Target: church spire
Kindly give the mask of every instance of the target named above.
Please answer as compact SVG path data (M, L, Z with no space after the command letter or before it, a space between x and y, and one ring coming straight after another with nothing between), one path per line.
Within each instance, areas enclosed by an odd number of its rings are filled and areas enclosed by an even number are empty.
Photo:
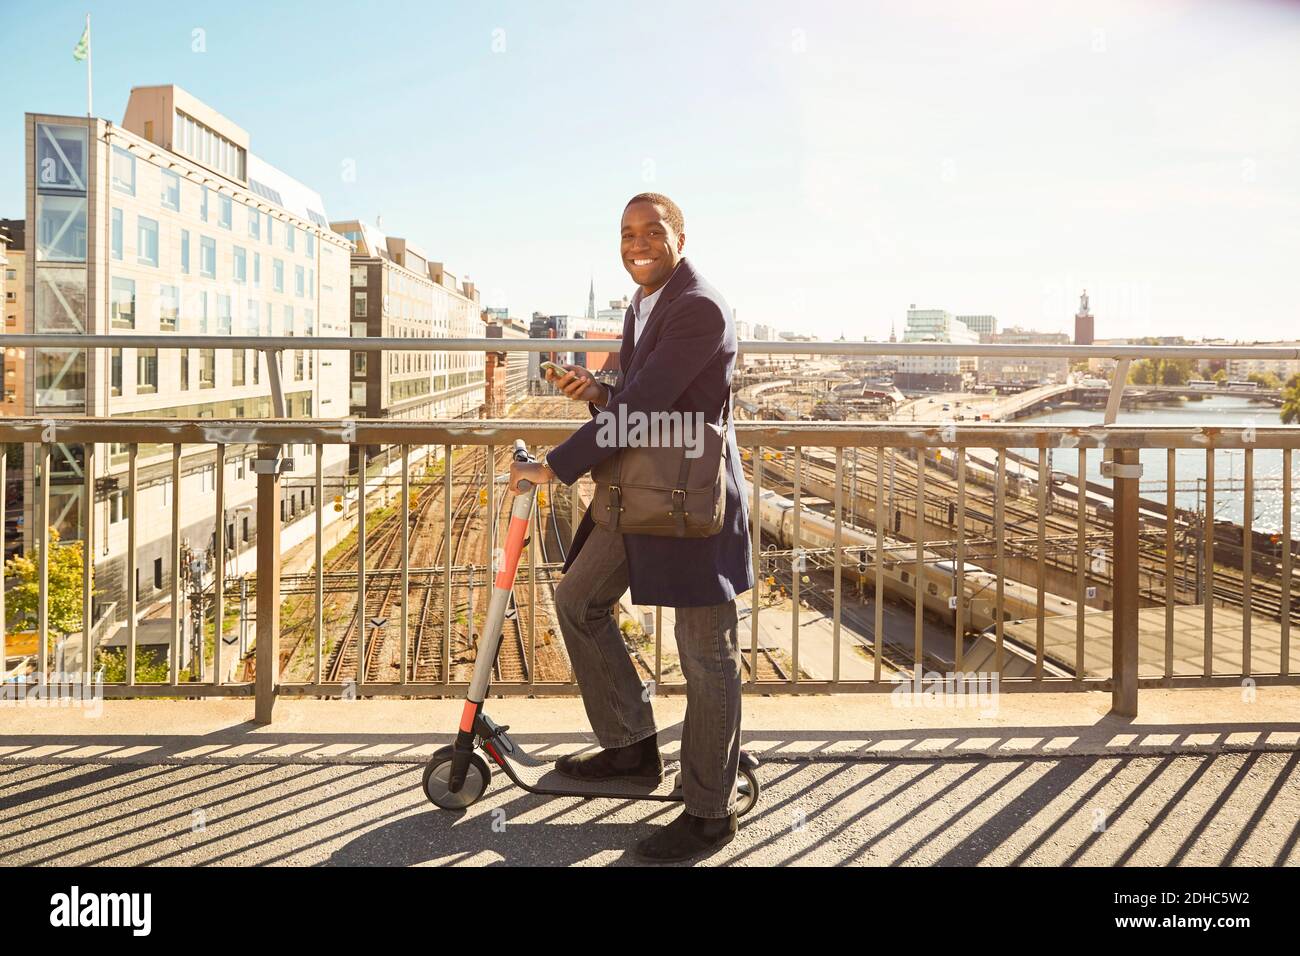
M594 288L594 277L592 277L589 292L589 299L587 313L587 318L593 321L596 317L596 312Z

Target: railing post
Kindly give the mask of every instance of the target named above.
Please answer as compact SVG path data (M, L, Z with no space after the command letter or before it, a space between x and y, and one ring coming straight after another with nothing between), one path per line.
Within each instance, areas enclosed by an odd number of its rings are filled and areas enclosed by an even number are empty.
M280 603L280 517L279 512L281 493L279 445L259 445L256 463L257 479L257 555L256 629L255 722L265 724L271 723L278 682L278 643Z
M1139 591L1139 522L1138 509L1140 468L1138 449L1116 448L1113 462L1105 462L1103 468L1113 479L1114 509L1112 550L1114 571L1112 582L1113 607L1112 616L1112 714L1136 718L1138 709Z

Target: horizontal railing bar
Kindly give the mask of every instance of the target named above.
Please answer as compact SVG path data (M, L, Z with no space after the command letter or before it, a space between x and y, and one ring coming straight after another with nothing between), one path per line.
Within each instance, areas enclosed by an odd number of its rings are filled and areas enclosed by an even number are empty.
M377 445L424 444L483 445L510 443L518 437L529 443L554 444L567 438L582 421L491 420L281 419L59 418L0 418L0 443L40 443L52 424L60 442L275 444L300 443ZM1012 423L934 423L803 422L796 425L773 421L735 422L738 443L745 446L853 446L1016 448L1190 448L1194 449L1289 448L1300 447L1300 426L1247 427L1148 425L1019 425Z
M108 334L42 333L4 334L5 347L84 348L123 348L136 338L148 348L205 348L375 351L568 352L615 352L621 349L621 339L488 338L291 336L161 334L120 332ZM763 354L847 356L868 358L885 355L1057 357L1061 358L1266 359L1300 359L1300 348L1263 346L1192 346L991 344L878 342L804 342L745 340L737 343L741 352Z
M105 698L164 697L254 696L255 685L251 683L226 684L218 686L208 683L155 684L149 683L130 685L119 682L95 685L94 690ZM746 693L753 686L767 693L779 687L781 692L818 693L889 691L912 682L907 678L886 679L879 683L871 681L802 681L775 680L746 683ZM999 678L1000 689L1018 691L1049 685L1060 690L1110 690L1110 677L1088 677L1078 682L1072 677L1045 676L1042 680L1028 676ZM355 691L360 696L421 696L463 690L468 682L444 684L434 682L384 683L365 683ZM1240 686L1241 677L1230 675L1141 676L1138 682L1141 689L1164 687L1217 687ZM493 683L493 695L562 693L575 695L580 690L575 683ZM352 684L321 682L279 685L276 692L281 696L341 696ZM1250 677L1259 686L1286 686L1295 684L1296 676L1257 672ZM44 689L52 694L77 692L81 686L51 682ZM684 692L685 683L664 683L659 689L666 693Z
M781 680L746 682L742 691L747 694L891 693L913 683L908 678L887 678L878 683L871 681L850 681L802 680L797 683ZM216 687L209 683L181 684L177 685L104 683L100 692L104 698L191 697L252 697L254 684L228 684ZM1032 677L1000 677L997 689L1002 692L1025 693L1043 692L1046 687L1054 691L1106 691L1111 689L1110 677L1088 677L1078 681L1071 677L1046 677L1039 679ZM409 682L405 683L366 683L355 690L357 697L460 695L468 683ZM1240 687L1241 676L1176 675L1171 678L1160 676L1141 677L1138 682L1140 689L1204 687ZM492 694L498 696L576 694L580 691L575 683L493 683ZM354 685L335 683L279 684L277 694L282 697L317 696L340 696ZM1295 675L1255 674L1250 678L1259 686L1290 686L1296 683ZM685 695L685 682L666 682L656 686L656 692L669 696ZM50 684L50 692L56 692L59 685Z

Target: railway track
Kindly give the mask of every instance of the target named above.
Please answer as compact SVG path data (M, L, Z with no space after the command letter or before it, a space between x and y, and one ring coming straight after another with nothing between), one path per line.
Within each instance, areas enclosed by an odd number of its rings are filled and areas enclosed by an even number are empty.
M401 508L397 508L385 521L380 539L373 553L367 533L367 574L371 579L366 589L365 607L355 606L344 633L331 656L324 679L333 684L357 673L361 627L368 627L372 619L383 619L389 623L374 629L375 633L366 643L366 659L361 681L370 682L384 679L379 664L391 633L400 630L400 622L395 616L400 613L400 574L388 574L381 576L370 574L372 555L375 570L383 569L399 550L402 526ZM420 531L433 504L440 496L427 485L413 509L409 509L408 519L412 527L411 540L421 541ZM343 560L350 558L354 563L359 552L359 544L349 549Z
M1036 556L1037 503L1008 495L1003 499L1005 539L1011 545L1017 529L1034 536L1034 546L1024 554ZM927 522L943 524L945 520L943 497L956 498L957 482L942 470L931 466L926 472ZM915 462L897 454L893 471L894 509L914 517L917 492ZM966 489L966 519L969 533L972 519L990 532L994 527L994 493L968 481ZM1150 531L1139 537L1143 576L1148 580L1164 581L1164 531ZM1214 598L1226 605L1241 607L1244 577L1239 570L1229 566L1215 565ZM1277 582L1252 576L1252 610L1280 618L1282 612L1281 587ZM1077 510L1054 505L1044 517L1045 534L1058 538L1077 537ZM1109 549L1111 542L1110 519L1094 510L1089 513L1085 550L1089 554L1096 548ZM822 483L834 484L834 466L816 456L834 454L834 449L805 448L801 468L816 475ZM875 489L876 455L864 449L859 456L859 489ZM1049 552L1046 559L1060 570L1074 572L1078 547ZM1194 593L1196 586L1189 573L1175 565L1175 585L1177 594ZM1300 622L1300 582L1292 587L1292 620ZM770 470L788 486L792 484L786 468L779 466ZM1108 574L1090 570L1090 579L1109 584ZM1153 600L1164 601L1163 589L1158 595L1148 586L1143 592ZM771 480L765 467L765 482Z

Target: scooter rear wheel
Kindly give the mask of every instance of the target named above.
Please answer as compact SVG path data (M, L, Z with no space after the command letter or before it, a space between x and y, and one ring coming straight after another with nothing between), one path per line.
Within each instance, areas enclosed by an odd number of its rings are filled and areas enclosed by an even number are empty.
M459 792L450 792L449 785L454 749L449 746L436 751L431 757L423 772L423 788L429 800L441 809L458 810L468 807L482 797L491 780L491 772L485 760L477 752L471 755L464 783Z

